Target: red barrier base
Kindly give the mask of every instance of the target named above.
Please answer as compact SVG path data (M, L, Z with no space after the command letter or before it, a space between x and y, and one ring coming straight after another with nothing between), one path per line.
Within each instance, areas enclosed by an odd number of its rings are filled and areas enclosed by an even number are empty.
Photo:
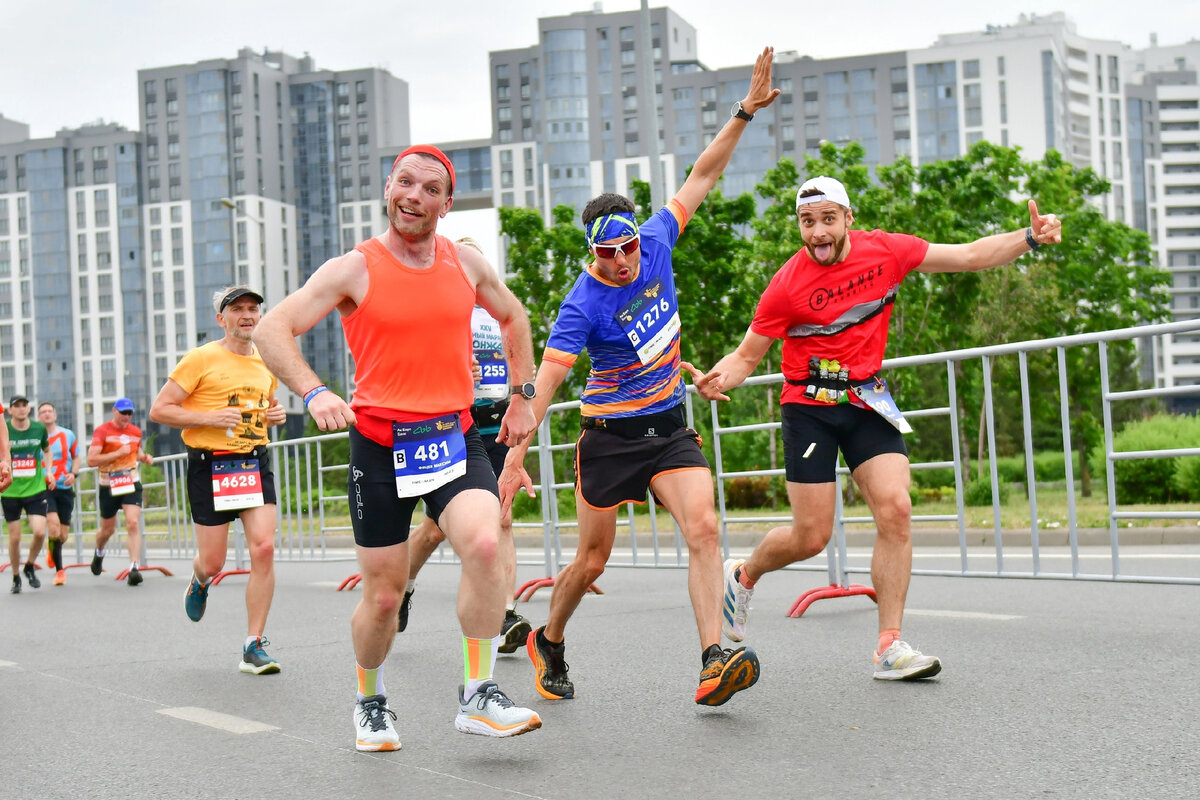
M231 570L224 570L216 574L211 581L209 585L214 585L219 584L224 577L231 575L249 574L250 570L248 569L235 569Z
M528 581L521 585L514 594L514 601L528 602L536 591L543 587L554 585L555 579L551 577L545 577ZM588 587L587 591L596 594L601 595L605 593L594 583Z
M348 577L337 587L337 591L352 590L356 587L361 580L361 574L356 573Z
M35 571L40 571L47 568L38 562L34 562ZM0 572L7 570L11 565L7 562L2 563L4 564L0 564ZM23 561L22 567L23 569L24 563Z
M810 605L821 599L862 595L868 596L871 600L877 602L875 591L872 587L863 585L855 584L845 587L838 584L832 584L828 586L811 589L801 594L789 609L788 616L795 618L800 617Z
M146 565L144 566L139 566L139 572L158 571L168 577L172 577L173 573L165 567L153 565ZM125 580L128 576L129 568L127 567L116 575L114 580L119 581ZM83 565L74 565L77 566L85 566Z

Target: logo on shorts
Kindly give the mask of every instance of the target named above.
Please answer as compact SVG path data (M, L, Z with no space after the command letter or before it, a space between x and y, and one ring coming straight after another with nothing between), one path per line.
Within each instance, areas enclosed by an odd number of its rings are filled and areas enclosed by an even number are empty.
M356 467L352 467L353 480L357 481L363 476L364 472Z
M645 437L649 438L650 437L657 437L656 429L652 427L648 428Z

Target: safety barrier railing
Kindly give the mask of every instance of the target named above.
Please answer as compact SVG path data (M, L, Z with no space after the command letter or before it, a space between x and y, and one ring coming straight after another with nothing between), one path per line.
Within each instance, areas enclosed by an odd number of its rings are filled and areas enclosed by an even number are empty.
M955 496L953 513L927 514L916 508L913 523L944 526L957 534L956 568L914 567L913 574L957 576L1140 581L1196 584L1200 579L1176 575L1133 575L1121 569L1121 524L1133 519L1200 519L1200 510L1134 510L1117 504L1115 462L1130 459L1192 457L1200 455L1200 447L1184 446L1164 451L1114 452L1113 405L1122 402L1200 394L1200 385L1113 391L1108 349L1115 342L1200 332L1200 322L1190 321L888 359L883 366L889 376L928 366L945 368L946 401L933 407L905 410L905 415L919 431L941 420L949 429L950 457L912 462L912 470L952 469ZM353 552L346 482L347 436L340 432L270 444L278 490L276 556L278 561L352 560ZM1075 439L1072 432L1067 353L1073 348L1095 346L1098 352L1108 518L1108 541L1101 547L1110 566L1101 574L1082 569L1074 467ZM1069 571L1046 570L1034 466L1030 355L1048 352L1055 358L1067 508L1066 543L1071 566ZM563 540L579 527L572 515L560 513L559 493L573 493L574 483L569 468L556 468L556 456L574 449L575 431L556 442L553 421L561 414L577 415L578 400L551 404L535 443L541 520L518 522L513 527L521 542L540 533L540 558L523 548L520 564L539 567L551 577L565 564ZM1016 358L1021 390L1021 424L1029 521L1029 549L1005 544L1005 536L1021 531L1003 525L992 383L994 366L1005 358ZM725 470L725 454L730 438L764 430L775 436L782 423L769 420L723 426L721 405L710 402L707 422L711 433L717 509L723 550L750 549L764 525L791 524L790 509L754 515L736 513L729 503L729 482L744 478L783 478L783 468ZM986 441L986 473L992 494L990 531L982 529L992 541L991 566L981 568L976 528L968 526L959 420L964 408L956 377L967 362L977 363L982 377L983 436ZM143 538L171 558L187 558L196 550L186 499L186 455L155 458L163 479L144 484ZM611 567L679 568L687 565L685 541L672 519L667 530L650 495L643 514L628 505L621 514ZM871 516L847 516L841 500L848 470L838 466L834 533L826 551L828 564L806 563L790 567L799 571L827 571L830 586L851 590L850 576L869 573L869 555L847 552L847 526L872 525ZM82 471L73 528L77 561L84 562L84 531L98 528L98 491L93 470ZM779 373L749 378L737 392L761 391L777 393L783 377ZM245 567L240 535L234 535L234 570ZM686 404L688 425L697 426L693 390L689 388ZM453 551L446 545L431 560L455 562ZM109 547L122 545L122 524ZM1045 392L1049 376L1041 376L1038 392ZM1019 557L1022 569L1006 563Z

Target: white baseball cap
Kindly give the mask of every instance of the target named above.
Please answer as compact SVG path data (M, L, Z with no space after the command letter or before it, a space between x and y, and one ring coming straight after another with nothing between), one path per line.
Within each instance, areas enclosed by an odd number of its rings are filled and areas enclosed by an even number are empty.
M846 189L841 182L831 177L819 176L810 179L803 183L797 192L796 207L797 211L804 205L811 203L826 201L831 201L848 209L851 207Z

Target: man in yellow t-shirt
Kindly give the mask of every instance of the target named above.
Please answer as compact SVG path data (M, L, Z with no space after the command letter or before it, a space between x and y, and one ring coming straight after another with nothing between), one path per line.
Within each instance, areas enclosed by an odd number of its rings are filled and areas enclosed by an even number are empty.
M287 413L274 397L279 382L265 366L250 338L261 317L262 295L246 286L233 286L216 293L213 300L217 323L224 331L224 338L193 349L180 360L149 410L151 421L183 429L182 437L188 452L187 490L198 546L193 575L185 600L185 611L194 622L204 615L209 585L213 576L225 566L230 522L241 518L252 565L246 592L248 632L239 669L249 674L272 674L281 671L278 662L264 651L269 642L263 636L274 588L273 568L276 490L267 448L267 427L284 422Z

